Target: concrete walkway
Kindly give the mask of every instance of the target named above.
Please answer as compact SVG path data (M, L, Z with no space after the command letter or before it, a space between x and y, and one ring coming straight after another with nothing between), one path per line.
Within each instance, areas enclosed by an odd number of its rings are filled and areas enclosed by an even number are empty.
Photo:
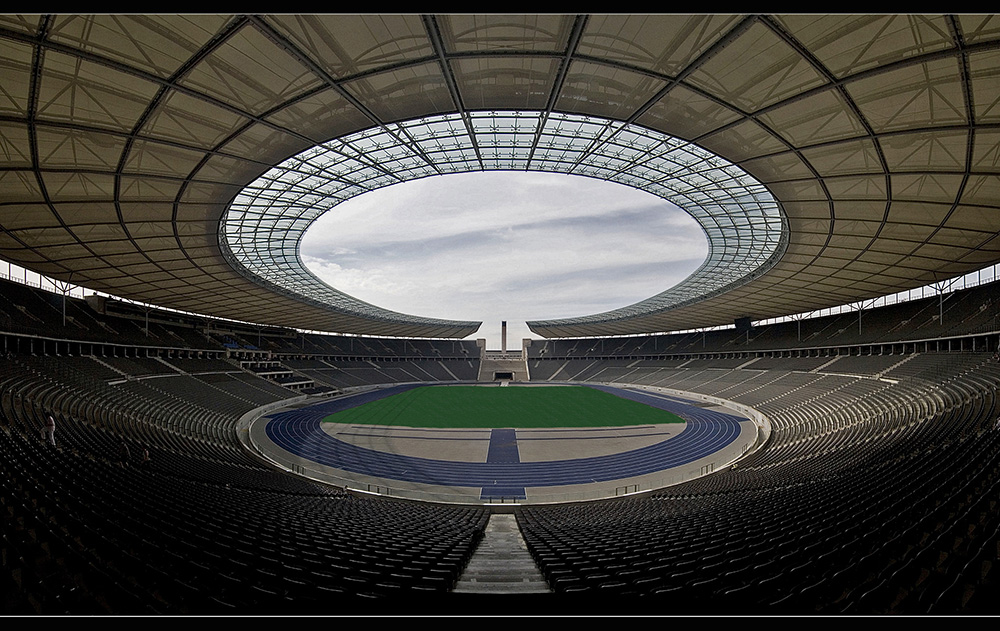
M531 556L521 535L514 514L493 513L490 518L483 538L463 574L459 579L453 591L457 593L484 594L516 594L547 593L552 592Z

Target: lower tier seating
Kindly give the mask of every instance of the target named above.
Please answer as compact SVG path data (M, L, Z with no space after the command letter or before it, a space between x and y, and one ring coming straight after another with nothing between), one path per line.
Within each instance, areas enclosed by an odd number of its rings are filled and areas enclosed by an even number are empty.
M789 362L762 370L645 365L644 375L657 382L747 403L766 413L774 427L767 445L730 469L639 497L564 505L524 506L513 509L530 552L554 591L549 600L531 599L534 606L558 612L904 614L945 613L995 613L1000 559L1000 400L1000 366L988 353L918 355L901 362L856 362L855 374L828 373ZM236 436L236 417L243 408L227 410L172 394L117 389L98 365L90 375L72 361L11 355L0 373L3 395L0 419L3 612L14 614L254 614L455 612L466 600L451 591L485 531L488 507L431 504L357 495L271 469L245 452ZM58 417L54 447L39 432L48 413ZM577 374L599 375L597 360ZM498 596L496 608L513 602Z

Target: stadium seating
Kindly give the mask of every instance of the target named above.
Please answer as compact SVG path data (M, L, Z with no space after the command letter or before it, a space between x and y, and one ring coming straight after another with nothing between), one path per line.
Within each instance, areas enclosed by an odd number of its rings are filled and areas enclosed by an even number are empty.
M3 285L6 359L0 366L0 418L4 613L15 614L318 614L380 611L449 613L523 604L555 612L875 614L996 613L1000 556L1000 400L994 331L983 335L982 288L950 299L950 317L970 328L945 327L928 316L936 304L895 306L869 316L876 343L848 333L843 318L802 324L811 341L798 347L796 330L780 324L750 341L771 348L726 350L733 333L686 334L594 341L560 340L533 343L528 349L531 380L640 385L711 395L754 407L768 417L773 428L767 446L721 472L632 498L512 508L530 551L554 592L543 599L496 596L485 604L450 592L483 535L491 508L364 496L278 471L248 452L240 438L240 418L257 407L300 399L304 395L248 368L266 354L285 370L336 390L389 383L473 381L478 373L478 348L467 342L382 340L233 329L227 337L206 334L180 316L161 314L108 315L71 299L75 324L64 326L39 290ZM38 431L49 413L57 422L56 447L45 444ZM43 314L15 325L22 309ZM950 337L915 341L913 331ZM818 332L836 344L817 346Z

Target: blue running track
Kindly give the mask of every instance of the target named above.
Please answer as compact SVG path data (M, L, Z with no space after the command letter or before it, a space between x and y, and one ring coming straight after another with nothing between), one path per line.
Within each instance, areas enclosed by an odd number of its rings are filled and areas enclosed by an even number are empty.
M521 462L518 455L515 430L493 430L487 462L457 462L387 453L353 445L328 435L321 429L321 420L333 413L401 392L420 385L408 384L330 401L298 410L277 413L270 416L265 432L271 441L286 451L319 464L363 475L434 485L483 488L482 497L524 497L524 488L596 483L654 473L689 463L711 454L735 441L741 433L740 422L747 419L702 408L680 399L633 390L599 386L591 386L617 395L675 413L687 422L685 430L669 439L645 447L608 455L552 461Z

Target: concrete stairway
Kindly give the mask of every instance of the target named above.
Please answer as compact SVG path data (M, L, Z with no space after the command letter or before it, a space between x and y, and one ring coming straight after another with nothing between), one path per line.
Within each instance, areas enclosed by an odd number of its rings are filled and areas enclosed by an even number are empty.
M503 353L496 351L486 351L481 359L479 376L478 380L482 382L493 382L495 373L508 373L512 375L511 381L528 381L529 377L526 359L519 353Z
M453 591L457 593L482 594L516 594L547 593L552 592L528 551L517 525L515 515L494 513L490 518L482 540Z

